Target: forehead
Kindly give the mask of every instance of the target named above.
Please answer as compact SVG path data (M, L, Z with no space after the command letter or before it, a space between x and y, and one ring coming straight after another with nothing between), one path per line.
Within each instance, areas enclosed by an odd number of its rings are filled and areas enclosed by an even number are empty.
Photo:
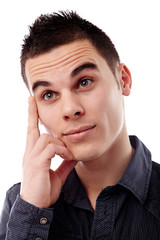
M84 61L91 61L96 64L98 64L97 63L101 57L96 48L87 40L79 40L56 48L51 50L51 51L29 59L26 62L26 72L27 78L38 76L38 75L43 73L47 73L47 71L54 70L62 69L63 67L68 69L68 66L75 66Z

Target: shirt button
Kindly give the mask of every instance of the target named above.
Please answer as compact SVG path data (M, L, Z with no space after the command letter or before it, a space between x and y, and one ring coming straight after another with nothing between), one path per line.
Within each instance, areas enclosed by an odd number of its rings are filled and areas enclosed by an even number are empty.
M48 222L47 218L43 217L40 219L40 224L44 225Z

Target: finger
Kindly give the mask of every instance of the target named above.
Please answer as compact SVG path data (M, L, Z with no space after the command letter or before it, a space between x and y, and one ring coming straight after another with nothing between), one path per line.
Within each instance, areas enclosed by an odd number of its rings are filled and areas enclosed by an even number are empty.
M51 143L63 146L65 146L63 142L57 138L55 138L50 135L46 134L42 134L38 139L34 147L33 154L36 155L40 154L47 146L47 145Z
M27 138L26 149L30 151L32 150L34 146L40 135L40 133L38 125L39 120L38 115L38 111L36 102L33 96L30 96L29 99L28 116L28 123Z
M49 143L51 144L48 144L46 148L43 150L39 156L39 161L42 161L48 165L49 164L45 161L47 160L51 160L55 155L59 155L59 156L63 155L63 158L66 160L73 160L73 156L68 150L65 146L58 145L54 143Z
M60 179L62 183L62 185L63 185L68 175L75 166L76 166L77 162L77 161L74 160L70 161L64 160L55 172L58 176Z

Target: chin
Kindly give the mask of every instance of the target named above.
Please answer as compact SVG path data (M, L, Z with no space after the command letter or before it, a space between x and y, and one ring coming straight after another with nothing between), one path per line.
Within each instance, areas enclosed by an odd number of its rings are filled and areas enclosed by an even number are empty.
M99 147L97 145L96 147L92 145L88 146L82 146L84 147L80 146L68 147L68 148L72 153L74 157L74 158L76 161L80 161L84 162L93 160L99 158L101 154L100 151Z

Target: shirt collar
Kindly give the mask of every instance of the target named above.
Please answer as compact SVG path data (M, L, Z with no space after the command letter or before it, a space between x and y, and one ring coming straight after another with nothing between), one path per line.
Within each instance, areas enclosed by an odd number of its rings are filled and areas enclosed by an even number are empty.
M85 190L81 182L80 181L76 172L75 169L73 169L67 178L66 182L65 183L62 188L62 193L64 193L64 200L69 203L77 207L88 210L93 211L93 210L91 206Z
M146 198L148 190L151 173L152 168L151 155L150 151L146 148L144 144L135 136L130 136L130 141L132 146L135 150L134 154L125 172L122 177L117 184L122 186L132 192L140 201L143 204ZM86 192L81 183L76 173L75 169L73 169L69 175L62 189L62 191L64 194L64 199L69 203L81 208L89 210L93 210L88 200Z
M125 172L122 177L118 183L119 184L124 187L131 191L140 201L143 204L147 196L151 174L152 168L151 154L150 152L142 142L135 136L130 136L130 141L132 146L135 150L134 154Z

